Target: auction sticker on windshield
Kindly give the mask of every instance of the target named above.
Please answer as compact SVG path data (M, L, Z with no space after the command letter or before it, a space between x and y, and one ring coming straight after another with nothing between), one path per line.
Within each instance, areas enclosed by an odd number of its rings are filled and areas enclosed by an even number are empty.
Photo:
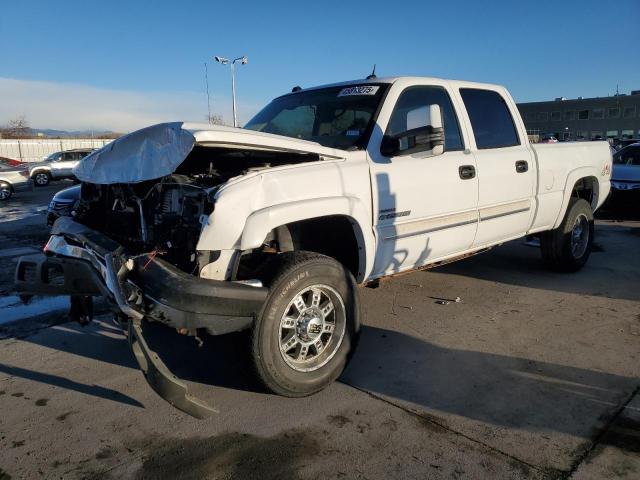
M375 95L380 87L378 86L364 85L366 86L358 86L348 87L343 89L339 92L338 97L360 95Z

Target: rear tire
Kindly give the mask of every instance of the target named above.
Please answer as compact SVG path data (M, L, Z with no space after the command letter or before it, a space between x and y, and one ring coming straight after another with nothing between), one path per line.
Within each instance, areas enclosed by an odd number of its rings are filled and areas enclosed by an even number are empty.
M51 179L51 175L47 172L44 172L40 171L42 172L36 172L33 176L33 178L35 186L42 187L46 186L50 183Z
M591 252L594 234L594 218L590 204L586 200L573 197L570 200L563 222L556 229L542 233L540 237L542 256L546 264L553 270L563 272L575 272L581 269L586 263Z
M359 301L354 278L344 266L332 258L312 252L296 251L277 255L263 271L262 280L270 288L270 292L253 328L251 345L253 361L258 377L267 389L277 394L290 397L306 396L321 390L337 379L346 366L357 343L360 321Z

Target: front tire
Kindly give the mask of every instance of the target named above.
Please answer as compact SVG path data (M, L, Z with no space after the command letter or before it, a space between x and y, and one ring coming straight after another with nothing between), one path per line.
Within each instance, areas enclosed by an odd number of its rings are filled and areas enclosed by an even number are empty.
M344 266L332 258L312 252L287 252L276 257L265 271L264 279L271 290L254 326L252 338L252 358L258 377L268 390L283 396L298 397L309 395L321 390L338 378L346 366L356 344L359 331L360 318L358 294L353 276Z
M594 234L594 218L590 204L586 200L573 197L570 201L564 219L557 229L542 233L540 238L542 255L545 262L552 270L564 272L574 272L580 270L586 263L591 252Z
M11 197L13 192L12 191L11 185L5 183L1 183L0 186L0 201L2 201L9 200Z
M51 179L51 175L47 172L38 172L33 175L34 184L39 187L43 187L48 185L50 183Z

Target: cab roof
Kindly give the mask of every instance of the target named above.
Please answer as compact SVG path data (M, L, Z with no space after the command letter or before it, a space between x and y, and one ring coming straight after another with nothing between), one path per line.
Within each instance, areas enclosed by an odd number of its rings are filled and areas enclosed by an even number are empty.
M504 89L502 85L495 84L448 79L433 77L409 76L395 76L391 77L379 77L367 79L356 79L347 81L302 88L294 92L289 92L277 98L289 95L293 95L309 91L327 88L344 86L345 87L356 85L369 84L393 84L397 82L410 83L423 83L432 81L436 83L448 83L453 86L472 88Z

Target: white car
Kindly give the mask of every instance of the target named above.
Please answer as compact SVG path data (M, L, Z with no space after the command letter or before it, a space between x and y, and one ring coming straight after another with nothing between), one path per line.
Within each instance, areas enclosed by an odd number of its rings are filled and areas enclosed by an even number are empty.
M72 294L72 316L85 323L91 316L90 297L104 296L128 330L131 344L151 386L175 406L195 416L206 416L211 409L186 393L186 388L149 348L142 333L145 322L166 325L184 333L203 331L216 335L252 328L252 355L258 376L269 390L285 396L304 396L321 390L341 374L356 343L361 321L357 286L374 285L379 279L460 259L524 235L540 235L543 259L555 270L577 272L589 258L594 232L593 214L609 194L612 159L607 142L531 145L514 101L506 89L497 85L416 77L368 79L293 91L272 101L243 128L181 123L159 124L124 136L86 158L73 172L83 183L73 215L56 219L44 255L20 259L15 286L23 294Z
M45 186L49 184L51 180L68 179L75 178L73 174L73 168L85 157L95 150L90 148L77 149L55 152L47 156L43 161L30 165L30 175L36 186Z
M18 192L31 190L33 186L29 176L29 172L27 168L21 165L15 166L8 165L4 163L0 163L0 201L4 201L10 199L13 194Z

